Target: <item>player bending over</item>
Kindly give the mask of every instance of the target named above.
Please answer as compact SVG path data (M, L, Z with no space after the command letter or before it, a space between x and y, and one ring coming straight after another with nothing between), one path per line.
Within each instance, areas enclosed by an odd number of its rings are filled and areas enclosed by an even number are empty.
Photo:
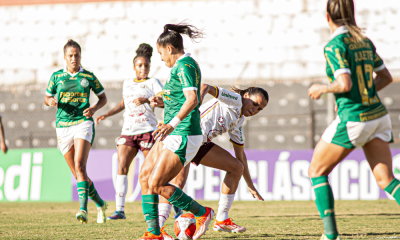
M319 99L322 93L335 93L338 110L338 116L325 131L321 139L315 148L309 172L316 198L316 204L324 225L325 232L320 239L340 239L336 225L333 194L328 179L329 172L357 147L362 147L374 175L380 188L392 195L400 205L400 181L394 178L392 170L392 158L388 142L392 142L391 122L388 112L378 97L377 92L392 82L392 77L379 56L373 43L361 33L360 28L356 25L354 13L354 4L352 0L329 0L327 4L327 20L333 34L330 41L326 46L324 51L327 62L327 74L331 83L327 85L315 84L307 91L312 99ZM373 72L377 74L373 78Z
M186 34L193 40L202 37L202 32L193 26L185 24L172 25L168 24L164 26L164 31L157 40L157 48L162 60L171 70L170 78L167 82L162 92L162 96L165 105L164 118L165 124L159 124L159 128L152 133L158 140L148 154L141 169L139 177L142 190L142 201L143 213L148 226L147 232L139 239L172 239L159 225L158 211L159 195L165 198L174 205L192 213L196 216L197 228L193 239L199 239L206 231L214 215L214 211L210 208L201 205L188 196L180 189L168 183L188 164L190 163L198 151L202 143L199 108L200 98L201 74L198 64L189 54L184 52L183 41L181 34Z
M201 127L203 136L203 142L198 152L192 161L197 167L200 163L205 166L227 171L222 185L218 211L213 226L213 231L232 232L236 233L246 231L246 228L235 224L228 214L234 200L235 194L242 174L253 197L263 200L253 184L249 171L246 157L243 146L243 125L245 117L254 116L267 106L269 99L269 95L264 89L257 87L252 87L242 90L232 86L232 91L217 87L202 84L201 92L202 100L207 93L216 97L200 106ZM229 152L212 142L212 139L227 132L234 147L236 159ZM159 220L160 226L163 226L171 211L171 206L165 198L161 198L159 206ZM185 185L189 170L190 165L187 165L171 183L182 189ZM153 106L163 105L159 98L151 98Z
M87 209L88 197L95 202L98 210L97 223L106 223L105 212L107 208L107 203L101 199L95 188L94 183L88 178L86 170L87 158L95 136L95 131L92 117L96 111L105 105L107 100L103 87L95 75L92 73L83 69L80 65L81 59L81 48L79 44L70 39L64 47L64 58L66 62L66 68L53 73L49 82L44 101L45 104L52 107L57 107L56 122L56 130L59 147L72 173L77 180L77 188L79 196L80 209L75 217L83 223L88 221L88 211ZM99 99L95 106L90 107L89 99L90 97L90 89L97 95Z
M157 78L148 78L150 69L151 59L153 49L149 44L142 43L136 51L136 55L133 60L133 68L136 73L136 79L131 78L124 81L122 97L122 101L107 113L96 118L96 123L99 124L99 122L124 110L124 122L121 135L117 142L118 153L118 174L116 180L116 211L106 219L114 220L126 218L124 211L125 200L128 186L127 176L130 164L140 148L146 158L149 151L155 142L152 133L157 127L157 120L153 110L150 106L149 98L161 93L163 87Z

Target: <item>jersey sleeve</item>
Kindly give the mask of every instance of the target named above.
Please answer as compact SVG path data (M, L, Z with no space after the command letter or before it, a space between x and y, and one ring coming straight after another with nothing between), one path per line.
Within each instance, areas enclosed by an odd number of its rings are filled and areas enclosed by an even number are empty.
M230 140L231 143L237 146L242 147L244 146L243 136L242 127L243 129L244 118L242 118L239 123L233 130L229 132Z
M180 82L182 86L182 90L184 91L195 90L197 91L199 86L199 81L197 78L198 75L197 70L194 66L188 63L181 63L178 65L178 69L177 74Z
M46 90L46 94L47 96L51 96L51 97L55 95L56 95L57 91L56 93L56 84L54 75L54 73L51 77Z
M152 89L155 95L161 95L162 93L163 86L158 79L155 79L154 83L152 85Z
M104 93L105 92L104 88L100 82L97 78L97 77L93 75L94 79L93 81L89 81L92 89L94 93L98 96Z
M376 72L378 72L386 68L386 67L383 61L380 56L375 52L377 51L374 51L374 67L373 71Z
M345 57L346 55L346 48L342 46L338 45L329 45L325 47L324 52L327 61L331 69L335 79L340 75L346 73L351 74L351 72L349 64Z
M224 103L230 107L241 107L242 105L242 98L240 94L227 90L226 89L214 86L216 90L216 96L213 97L217 98L220 102Z

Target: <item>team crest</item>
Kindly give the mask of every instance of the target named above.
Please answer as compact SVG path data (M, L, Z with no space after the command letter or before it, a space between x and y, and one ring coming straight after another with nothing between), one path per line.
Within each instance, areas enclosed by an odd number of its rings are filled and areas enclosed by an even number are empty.
M85 88L88 87L89 83L90 82L86 79L84 78L83 77L80 81L81 86Z

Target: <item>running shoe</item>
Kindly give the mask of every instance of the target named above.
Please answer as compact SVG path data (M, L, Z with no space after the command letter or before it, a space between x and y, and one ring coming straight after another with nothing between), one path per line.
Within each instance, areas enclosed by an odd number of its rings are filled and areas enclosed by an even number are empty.
M166 225L164 225L161 229L161 231L160 229L162 236L163 234L164 240L175 240L174 238L167 233L165 229Z
M206 212L203 216L197 217L196 218L196 231L193 237L194 240L196 240L200 238L201 236L205 234L208 228L208 227L214 216L214 210L208 207L204 207L206 208Z
M76 219L80 221L82 223L80 224L86 223L86 225L88 221L87 212L88 211L83 210L79 210L77 214L76 215Z
M115 211L112 215L107 217L108 220L113 220L126 219L126 217L124 211Z
M143 236L138 239L139 240L164 240L163 234L157 235L151 234L153 233L146 231L148 232L145 232Z
M246 230L246 228L235 224L231 218L228 218L227 220L221 221L214 220L213 227L213 229L214 231L223 232L239 233L247 231Z
M102 201L104 202L103 206L97 208L98 213L97 218L97 223L106 223L106 210L108 207L108 203L106 201Z
M174 217L172 218L176 219L183 214L183 210L178 207L174 206L173 207Z

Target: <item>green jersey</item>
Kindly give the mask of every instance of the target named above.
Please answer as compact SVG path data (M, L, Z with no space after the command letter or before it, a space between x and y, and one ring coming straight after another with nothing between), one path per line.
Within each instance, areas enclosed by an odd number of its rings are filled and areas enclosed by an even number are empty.
M327 63L326 72L331 83L341 74L348 73L351 75L352 83L352 89L348 92L335 94L338 110L338 114L342 122L351 121L360 122L372 120L381 117L388 112L378 97L373 78L373 71L377 72L385 68L383 61L376 52L374 44L367 38L360 42L355 42L351 37L351 35L345 26L341 26L335 31L330 42L325 46L324 51Z
M165 107L164 116L164 122L167 124L177 115L185 101L186 98L183 92L190 90L196 90L199 102L200 104L200 97L201 75L200 69L196 61L189 54L185 54L179 58L171 70L170 78L165 85L162 92L162 95ZM181 122L171 134L172 135L202 135L200 124L200 119L199 104L189 113L189 115L185 118Z
M87 118L83 115L83 111L90 106L89 100L91 88L96 95L100 95L104 92L104 88L94 74L81 68L77 74L70 74L65 68L53 73L50 80L46 91L46 95L51 96L56 96L57 102L56 127L59 128L72 126L87 121L93 121L93 118Z

